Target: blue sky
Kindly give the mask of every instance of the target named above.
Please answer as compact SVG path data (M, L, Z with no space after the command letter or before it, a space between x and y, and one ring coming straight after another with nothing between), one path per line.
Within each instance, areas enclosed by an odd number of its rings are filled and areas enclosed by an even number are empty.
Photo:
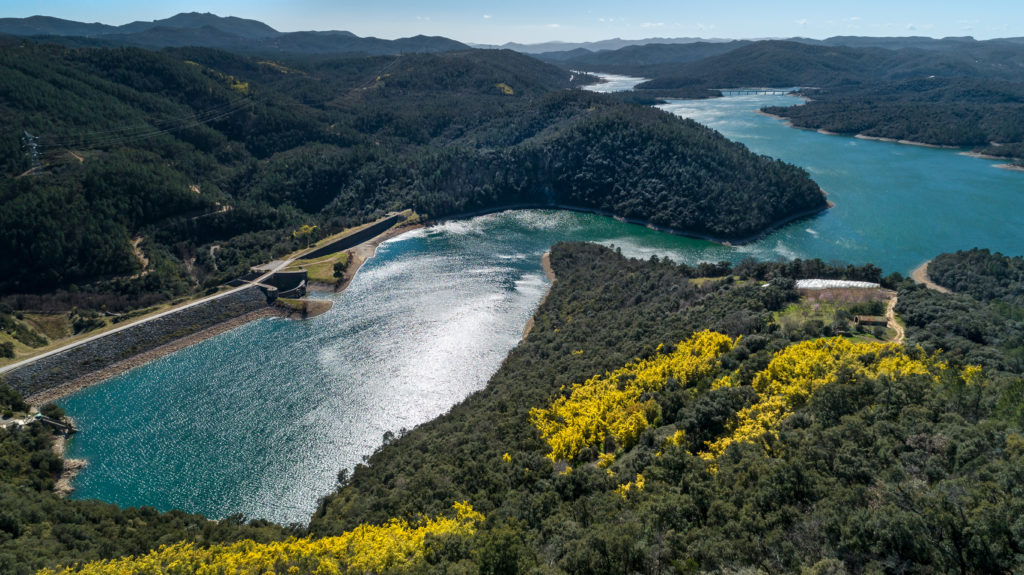
M467 42L485 43L562 41L592 41L610 38L682 37L753 38L802 36L820 38L838 35L894 36L916 35L937 37L970 35L980 39L1024 35L1024 1L1002 0L979 2L920 0L859 1L809 0L763 2L748 0L616 0L537 0L515 1L479 0L365 0L358 2L343 0L227 0L145 2L138 0L0 0L0 17L22 17L39 14L81 21L115 24L164 18L180 12L199 11L261 20L281 31L310 30L347 30L362 36L393 38L418 34L441 35Z

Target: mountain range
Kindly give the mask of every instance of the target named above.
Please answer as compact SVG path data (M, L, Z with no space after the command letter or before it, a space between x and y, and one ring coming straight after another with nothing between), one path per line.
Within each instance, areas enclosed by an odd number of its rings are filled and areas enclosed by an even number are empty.
M119 27L98 23L85 23L44 16L0 19L0 34L16 36L42 37L48 40L76 46L132 46L150 48L193 46L216 48L248 53L302 53L306 54L357 53L372 55L387 55L409 53L433 53L470 49L467 45L447 38L422 36L389 40L370 37L360 37L348 31L323 31L281 32L259 21L233 17L223 17L208 13L180 13L170 18L148 22L137 21Z
M758 40L705 39L692 37L629 39L615 38L592 42L551 42L528 44L510 42L502 45L466 44L448 38L422 35L392 40L359 36L347 31L315 31L281 32L264 23L255 20L193 12L153 21L137 21L119 26L71 21L47 16L33 16L26 18L0 18L0 35L39 37L74 46L134 46L148 48L198 46L261 54L284 53L325 54L336 53L359 53L372 55L445 52L472 48L507 49L538 56L548 61L585 65L591 64L599 54L602 65L645 65L698 60L723 53ZM953 37L938 39L926 37L872 37L839 36L826 39L790 38L786 40L803 44L857 48L912 49L950 52L972 47L982 43L970 37ZM985 43L1024 43L1024 37L983 41ZM654 46L655 55L639 48Z

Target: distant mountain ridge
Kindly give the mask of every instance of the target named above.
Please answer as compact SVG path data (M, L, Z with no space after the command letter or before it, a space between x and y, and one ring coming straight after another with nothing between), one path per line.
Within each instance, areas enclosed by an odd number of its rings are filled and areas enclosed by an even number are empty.
M591 42L567 42L557 41L529 44L510 42L501 45L479 44L470 44L473 48L493 49L497 48L508 49L529 54L538 54L554 52L566 52L576 50L584 50L590 52L595 52L615 50L631 46L654 44L685 44L701 42L730 42L732 39L707 39L694 37L664 38L658 37L633 40L617 38Z
M315 54L344 53L361 53L371 55L388 55L406 53L432 53L470 49L468 45L443 37L419 36L389 40L370 37L360 37L348 31L321 31L281 32L262 22L230 16L222 17L214 14L193 12L178 14L169 18L147 22L138 21L116 27L99 23L85 23L44 16L0 19L0 34L34 37L44 37L49 40L75 45L130 46L149 48L196 46L252 53L272 53L277 52Z

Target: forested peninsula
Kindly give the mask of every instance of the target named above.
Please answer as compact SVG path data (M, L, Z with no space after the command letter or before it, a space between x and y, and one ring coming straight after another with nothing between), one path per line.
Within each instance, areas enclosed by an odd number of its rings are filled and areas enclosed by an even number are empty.
M120 509L104 503L57 500L49 491L55 461L40 424L0 432L6 462L0 555L4 572L29 573L40 567L134 554L140 557L86 565L88 573L115 573L147 566L256 569L278 573L351 572L581 573L682 572L1000 572L1020 565L1021 534L1017 528L1024 506L1019 478L1024 459L1020 306L992 306L1001 295L940 294L871 267L833 267L818 261L684 265L661 259L630 260L608 248L586 244L558 244L550 254L556 279L531 331L485 387L431 423L385 435L383 445L362 465L339 475L338 491L323 500L309 526L285 529L262 522L244 524L236 518L214 523L186 514ZM885 304L872 296L854 299L797 291L792 280L808 277L875 281L894 291L911 346L889 344L887 332L855 326L854 315L878 313ZM961 324L974 317L997 322L980 340L968 332L942 341L930 330L936 313ZM1012 259L994 255L990 266L961 256L975 284L1014 289L999 267L1013 266ZM4 404L18 410L17 397L7 392Z

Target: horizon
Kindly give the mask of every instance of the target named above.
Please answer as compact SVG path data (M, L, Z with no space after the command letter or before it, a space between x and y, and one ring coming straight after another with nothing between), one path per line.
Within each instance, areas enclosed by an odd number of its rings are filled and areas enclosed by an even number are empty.
M409 0L392 0L367 6L321 0L301 0L287 4L270 0L243 3L239 0L213 0L198 6L190 0L177 0L151 5L119 0L101 0L86 4L62 0L44 0L35 2L18 2L0 13L0 17L21 18L43 16L116 26L133 22L162 20L180 13L197 12L259 21L281 32L337 30L388 39L420 35L441 36L469 44L502 45L507 43L538 44L553 42L572 44L618 39L632 40L689 38L753 40L795 38L823 39L838 36L895 37L917 36L935 38L970 36L978 40L1024 36L1024 31L1010 28L1007 21L1023 21L1024 8L1003 0L980 6L935 6L916 0L896 4L870 0L852 8L826 6L807 0L800 0L766 10L748 0L740 0L696 7L680 7L663 0L639 0L626 7L610 1L552 4L534 0L508 5L447 0L424 6Z

